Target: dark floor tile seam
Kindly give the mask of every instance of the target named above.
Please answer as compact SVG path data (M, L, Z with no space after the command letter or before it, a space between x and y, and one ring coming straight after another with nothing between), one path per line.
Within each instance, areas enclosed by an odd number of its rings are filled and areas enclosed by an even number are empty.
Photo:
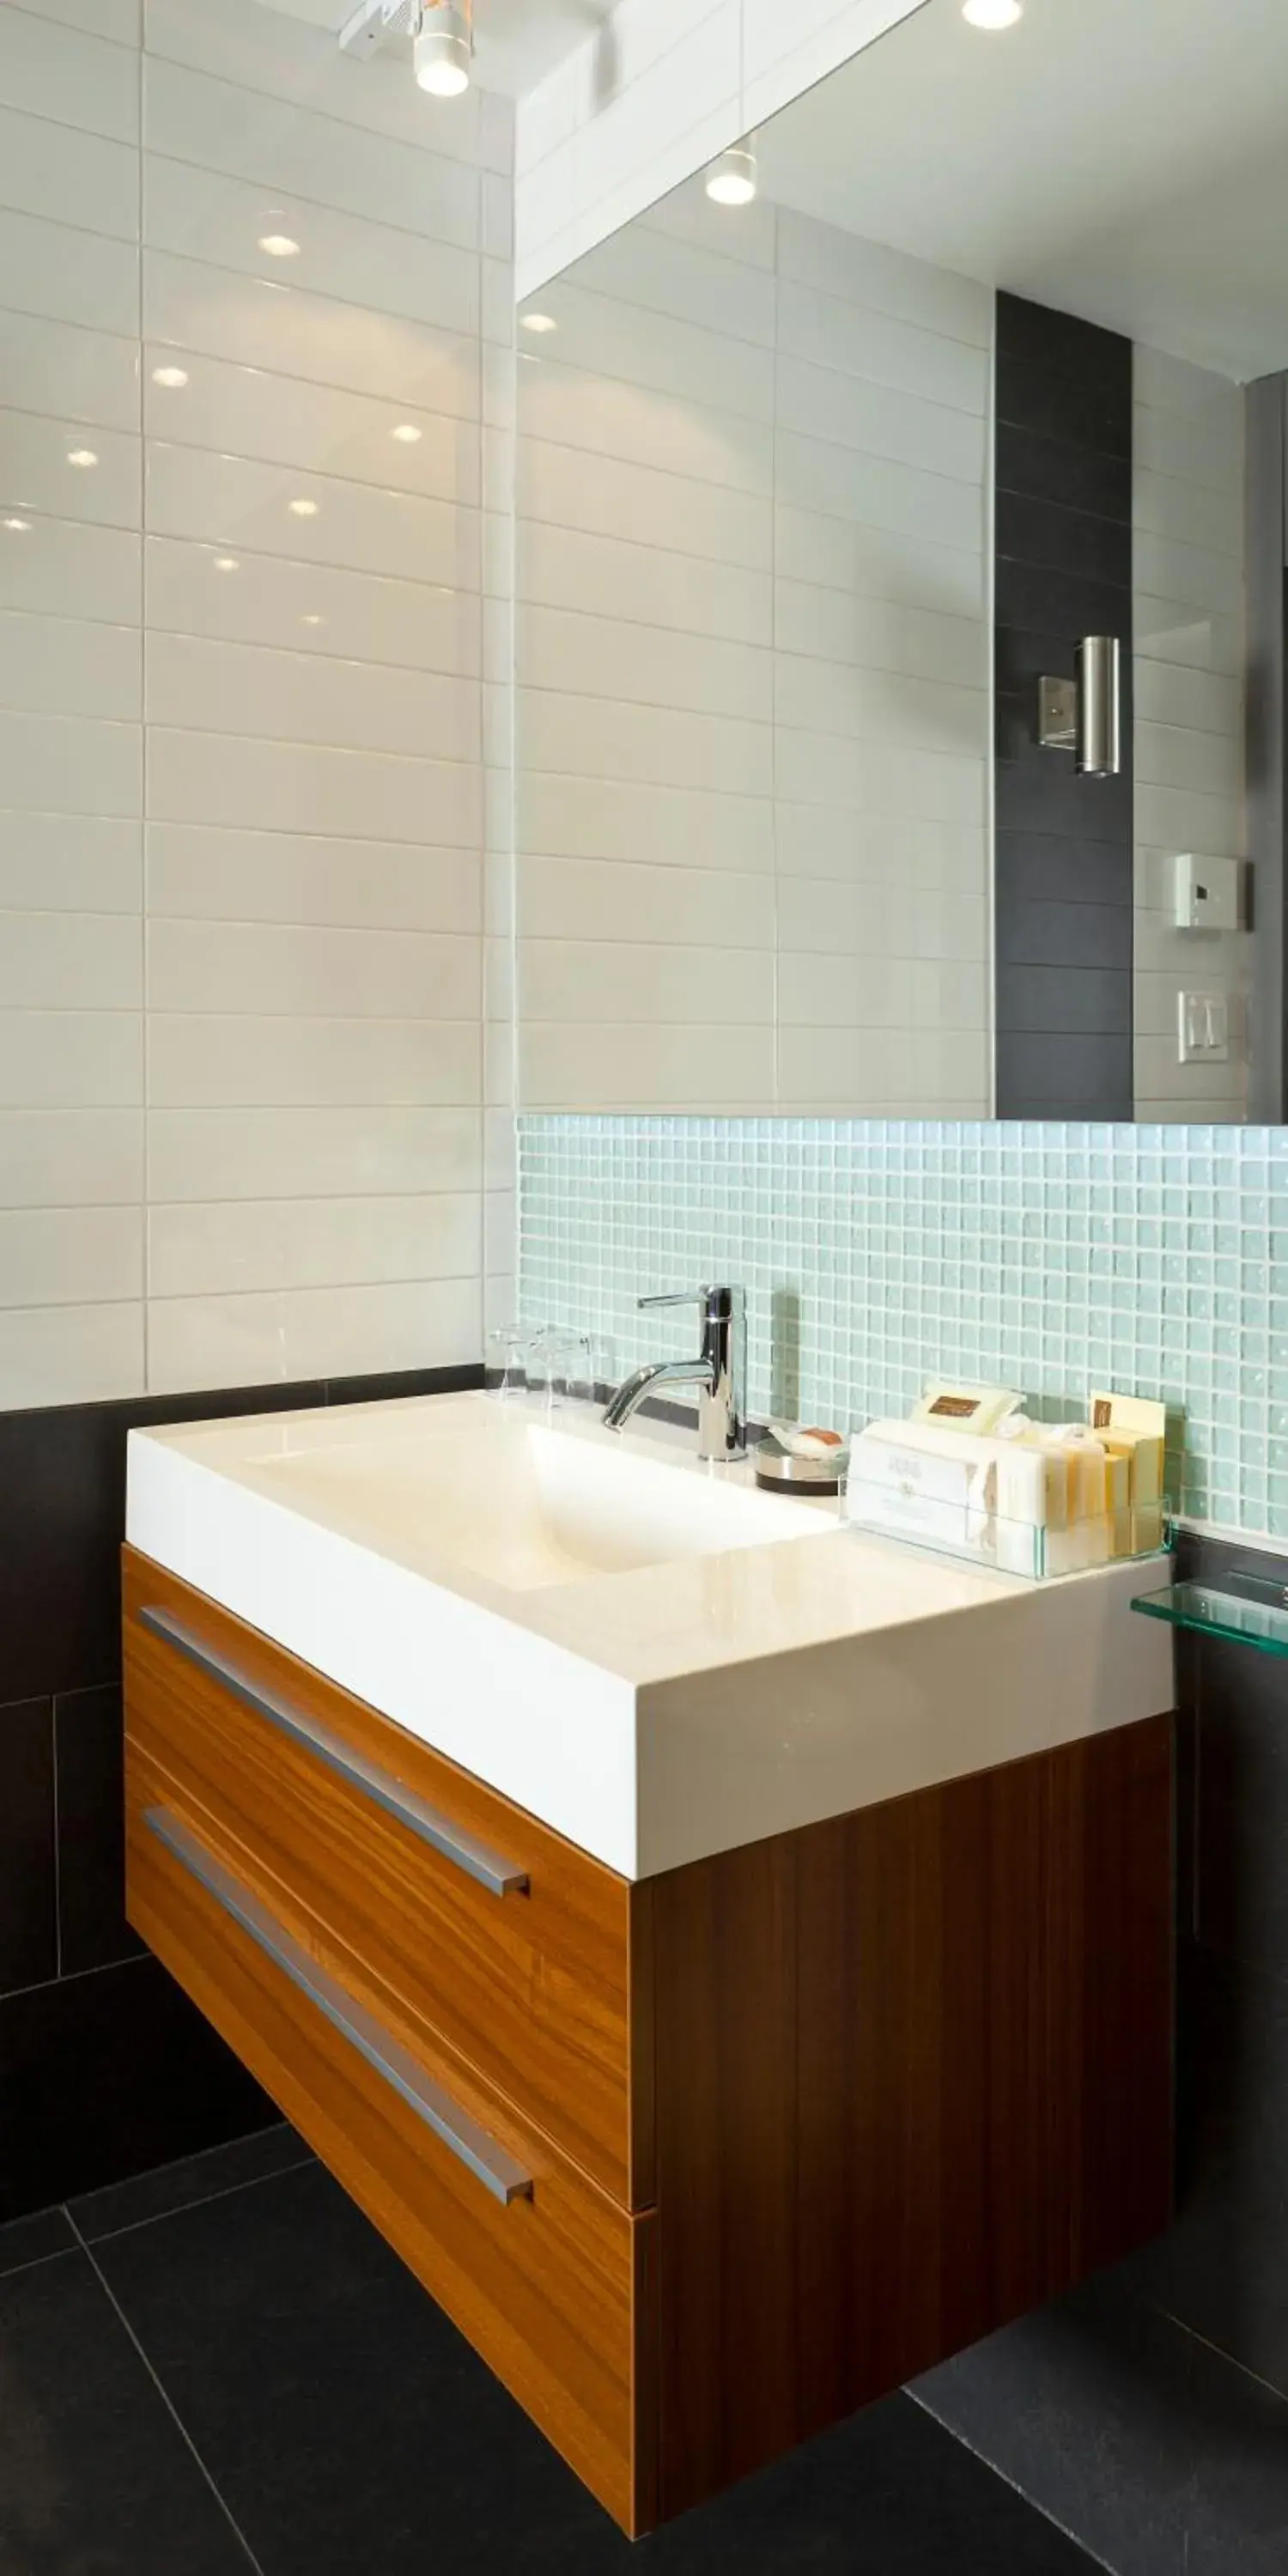
M1288 2389L1267 2378L1210 2336L1203 2334L1184 2318L1156 2299L1145 2303L1172 2326L1275 2401L1277 2405L1288 2408Z
M15 2000L110 1974L119 1969L143 1964L151 1954L145 1951L124 1954L109 1961L100 1962L91 1967L40 1979L31 1984L16 1988L7 1988L0 1992L0 2007Z
M79 2254L84 2250L79 2242L72 2245L61 2246L44 2255L33 2257L22 2263L0 2270L0 2284L4 2284L34 2270Z
M1003 2485L1010 2489L1030 2511L1055 2529L1078 2550L1089 2568L1101 2568L1106 2576L1120 2576L1120 2571L1090 2548L1085 2540L1018 2484L1016 2480L951 2424L938 2414L918 2392L913 2384L901 2391L914 2402L926 2416L974 2457Z
M240 2549L253 2576L264 2576L264 2571L245 2538L205 2461L152 2362L145 2347L96 2259L93 2247L83 2239L69 2210L67 2215L97 2281L147 2373L176 2429Z
M319 2159L307 2151L290 2163L208 2192L202 2192L167 2209L117 2227L104 2230L84 2242L95 2245L108 2244L147 2228L164 2224L170 2220L271 2183L315 2165ZM72 2225L77 2224L69 2209Z

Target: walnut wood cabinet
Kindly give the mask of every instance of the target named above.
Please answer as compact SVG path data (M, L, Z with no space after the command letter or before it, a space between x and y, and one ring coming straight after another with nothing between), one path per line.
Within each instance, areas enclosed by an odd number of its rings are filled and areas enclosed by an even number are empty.
M144 1558L126 1551L125 1622L129 1912L134 1925L618 2522L638 2535L1129 2250L1168 2222L1171 2185L1172 1728L1167 1715L631 1884Z

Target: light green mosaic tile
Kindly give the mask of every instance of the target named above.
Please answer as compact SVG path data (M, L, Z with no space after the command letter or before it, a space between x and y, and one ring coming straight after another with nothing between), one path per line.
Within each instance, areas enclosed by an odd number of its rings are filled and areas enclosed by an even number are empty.
M688 1318L636 1314L636 1296L722 1278L745 1285L749 1297L752 1408L849 1425L906 1408L930 1374L1019 1385L1051 1416L1080 1413L1093 1383L1165 1398L1181 1426L1171 1485L1187 1516L1288 1540L1288 1131L1273 1129L545 1116L520 1119L520 1303L523 1322L573 1325L596 1335L605 1373L620 1376L643 1359L684 1354L693 1336Z

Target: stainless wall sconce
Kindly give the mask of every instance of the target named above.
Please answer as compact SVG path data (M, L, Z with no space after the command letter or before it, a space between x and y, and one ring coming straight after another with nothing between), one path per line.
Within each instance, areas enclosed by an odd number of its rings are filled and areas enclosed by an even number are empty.
M1097 777L1113 776L1121 773L1121 647L1117 637L1094 636L1083 639L1077 649L1077 676L1073 680L1043 676L1039 682L1039 742L1042 747L1075 751L1078 774Z

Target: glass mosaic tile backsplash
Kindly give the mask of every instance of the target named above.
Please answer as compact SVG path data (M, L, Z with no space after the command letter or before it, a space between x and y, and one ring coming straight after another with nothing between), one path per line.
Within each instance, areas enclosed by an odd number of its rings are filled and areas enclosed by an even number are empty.
M524 1324L555 1323L592 1331L608 1374L698 1347L688 1316L635 1313L637 1295L727 1279L749 1291L752 1415L777 1412L846 1429L877 1414L903 1413L930 1374L1018 1386L1055 1420L1082 1414L1091 1385L1165 1398L1177 1420L1168 1489L1186 1517L1288 1542L1288 1130L1221 1127L894 1123L865 1120L647 1118L544 1115L520 1119L520 1309Z

